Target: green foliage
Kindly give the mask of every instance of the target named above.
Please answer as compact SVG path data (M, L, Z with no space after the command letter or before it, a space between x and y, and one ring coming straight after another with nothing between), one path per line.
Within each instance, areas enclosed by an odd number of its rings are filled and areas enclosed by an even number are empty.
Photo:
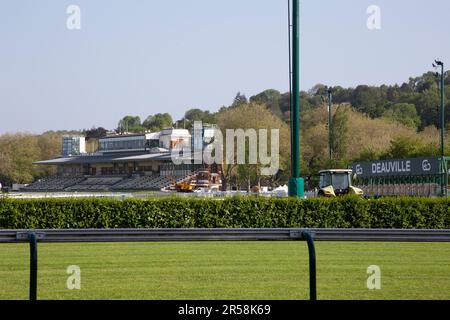
M268 146L266 151L271 155L271 130L275 129L279 130L279 169L286 170L290 158L289 137L289 127L279 118L270 111L265 105L251 104L243 104L238 107L229 108L221 112L217 118L217 124L225 135L227 129L235 129L250 130L267 129L267 136ZM248 189L252 186L259 185L260 180L261 164L237 164L237 140L234 144L234 157L232 162L226 159L222 176L222 186L225 191L231 184L230 179L234 181L234 185L239 188L241 182L245 184L245 188ZM249 138L245 138L245 148L247 156L249 146L251 142ZM228 144L232 141L224 138L224 150L227 150ZM270 178L272 182L277 179L278 175ZM259 145L255 148L259 151ZM286 181L288 177L284 177Z
M251 103L266 105L275 115L280 116L281 116L282 113L280 108L280 104L281 94L279 91L273 89L269 89L249 98Z
M382 153L377 156L379 157L374 157L368 160L379 159L394 159L411 158L420 157L437 156L441 153L439 147L437 143L425 143L419 139L415 138L402 137L398 137L391 141L391 145L389 149ZM363 154L360 155L363 156Z
M141 124L141 121L139 116L132 116L128 115L119 121L117 131L120 132L126 132L139 133L143 131L144 129Z
M362 85L355 88L332 87L334 108L345 105L351 107L349 124L343 126L341 132L335 132L334 146L336 163L348 164L359 159L375 160L380 157L401 156L427 156L436 155L439 151L439 132L435 129L440 127L438 80L433 72L429 72L399 85L366 86ZM32 164L35 161L53 158L61 153L61 135L66 134L86 134L89 141L87 148L88 152L94 152L96 148L95 139L105 136L107 130L101 127L83 131L50 131L41 135L21 134L0 136L0 180L1 184L27 183L54 173L54 167L38 167ZM328 141L326 105L328 87L322 84L317 84L310 90L300 92L302 169L303 174L314 174L328 164ZM251 104L262 105L273 117L264 116L268 121L264 121L264 128L282 128L277 119L289 126L291 101L290 92L282 93L272 88L250 97ZM205 123L220 124L221 119L230 111L248 105L248 98L239 92L230 107L222 107L217 113L198 109L191 109L186 112L184 119L178 120L175 126L190 129L194 120L200 120ZM145 130L158 131L173 125L173 118L167 113L150 116L142 123L138 116L125 116L119 123L117 131L139 133ZM285 137L280 137L280 150L283 162L278 180L283 184L289 175L289 134ZM445 80L446 112L446 141L450 141L450 72L447 71ZM256 118L252 112L238 114L244 124L231 126L227 128L260 128L251 122ZM341 117L343 125L348 121L337 112L335 122ZM449 156L450 147L446 147Z
M438 86L438 78L435 73L430 71L430 72L425 73L421 76L420 77L410 78L408 84L410 88L417 92L422 93L428 90L437 90Z
M86 140L93 139L98 139L106 137L108 132L109 131L102 127L95 128L97 127L93 126L91 129L87 130L85 130L83 134L85 135L86 139Z
M408 126L422 130L424 128L431 125L438 127L440 126L438 109L440 102L438 84L438 80L434 72L428 72L418 77L411 78L406 82L401 85L385 86L387 85L375 86L360 85L355 88L343 88L339 86L332 87L333 95L333 102L336 104L349 104L357 110L373 118L386 117ZM326 93L325 86L321 84L315 86L307 92L302 92L301 104L306 104L308 109L322 106ZM446 104L450 96L450 72L446 72L445 88ZM447 116L446 122L450 121L450 116ZM283 111L283 106L280 106Z
M54 132L48 132L41 135L34 135L21 133L15 134L5 134L0 136L0 182L4 185L8 185L14 183L29 183L40 177L50 175L55 173L54 168L34 165L33 162L46 159L50 159L59 155L61 152L62 134Z
M346 156L349 142L350 129L349 116L349 112L348 107L344 106L339 106L336 110L332 120L331 127L331 142L333 155L333 159L338 160L344 160Z
M204 124L215 124L217 121L216 116L218 115L215 113L211 113L210 111L206 110L204 111L200 109L196 108L192 109L189 109L189 110L185 112L185 115L183 119L179 120L176 122L176 126L180 128L192 129L195 121L200 121Z
M378 152L371 147L366 147L364 148L363 148L359 156L355 159L354 158L355 162L366 161L372 161L376 159L379 159L379 155Z
M395 159L406 158L410 156L412 154L414 154L417 149L417 143L418 143L417 139L412 139L405 137L400 137L391 141L391 146L385 155L381 157L388 159Z
M439 95L437 89L434 90L430 89L421 93L417 98L415 102L417 110L421 118L421 126L422 128L429 125L434 125L439 128L440 121L439 112L440 100Z
M211 124L216 122L216 119L214 114L207 110L205 111L198 109L189 109L185 114L185 119L192 122L195 121L202 121L202 122Z
M416 108L414 104L403 103L399 103L391 106L383 113L383 117L394 120L407 126L413 128L417 128L420 123L420 117L418 116Z
M171 198L144 200L134 199L124 201L108 199L42 199L38 200L0 199L0 228L5 229L34 228L258 228L288 228L301 227L334 228L450 228L450 198L413 198L409 197L368 200L352 197L329 199L321 199L317 198L309 200L236 197L222 200Z
M233 100L231 107L238 107L244 105L248 103L248 100L245 94L241 94L241 92L238 92Z
M358 110L368 114L371 117L380 117L384 110L383 105L384 101L383 96L383 92L376 87L372 87L361 85L356 88L353 92L351 98L351 102L354 107Z
M173 121L171 115L168 113L159 113L157 114L146 117L148 118L143 122L143 126L153 132L160 131L167 128L171 128L172 126Z

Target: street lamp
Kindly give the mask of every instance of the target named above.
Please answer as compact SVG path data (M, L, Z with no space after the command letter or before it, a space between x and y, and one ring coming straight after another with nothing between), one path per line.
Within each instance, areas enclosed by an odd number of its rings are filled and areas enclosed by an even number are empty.
M332 134L331 130L332 122L332 91L331 87L330 87L327 92L328 94L328 136L329 154L329 158L330 164L331 166L332 156Z
M441 156L445 156L445 147L444 143L445 127L445 114L444 97L445 93L444 82L444 64L442 61L436 60L435 59L435 63L432 64L435 69L439 67L440 66L441 67L440 82L440 96L441 100L440 113L440 122L441 126L440 137ZM439 73L436 74L439 76Z
M441 66L440 81L440 99L441 103L440 110L440 145L442 160L444 168L443 169L444 173L443 174L443 178L441 182L441 193L444 197L447 193L447 172L445 162L445 146L444 142L445 130L445 109L444 100L445 94L444 71L444 63L436 59L432 65L436 70ZM437 73L438 77L439 75L438 71Z

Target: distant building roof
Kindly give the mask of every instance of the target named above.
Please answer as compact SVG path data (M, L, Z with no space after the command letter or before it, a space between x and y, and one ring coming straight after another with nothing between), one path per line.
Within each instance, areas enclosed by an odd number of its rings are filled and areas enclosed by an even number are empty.
M113 154L101 155L97 154L93 155L87 155L67 157L63 157L47 160L34 162L34 164L41 165L54 165L77 164L102 163L115 162L143 161L148 160L171 161L173 156L171 152L167 152L151 153L142 153L138 154L134 153L126 154ZM188 159L191 157L190 154L184 155L177 158L181 158Z
M104 137L100 138L99 139L99 140L110 139L130 138L135 137L144 137L147 135L143 133L141 134L124 134L108 135Z
M151 140L158 140L160 138L161 132L154 132L152 133L148 133L144 136L146 136L146 139Z
M170 128L166 128L168 129L164 129L161 131L161 135L167 135L184 136L191 136L189 130L185 129L180 129Z

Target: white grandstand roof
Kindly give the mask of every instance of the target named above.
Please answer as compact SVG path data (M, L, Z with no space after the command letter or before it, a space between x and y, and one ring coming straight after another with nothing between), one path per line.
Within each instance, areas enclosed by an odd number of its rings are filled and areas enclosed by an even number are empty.
M189 130L185 129L181 129L167 128L169 129L164 129L159 133L162 135L183 136L191 136Z
M147 140L158 140L160 138L161 132L152 132L154 133L149 133L145 134Z
M47 160L42 161L34 162L34 164L43 165L53 165L76 164L101 163L116 162L142 161L149 160L171 161L173 157L171 152L163 152L159 153L153 153L131 154L119 154L113 155L109 154L105 155L87 155L81 156L63 157ZM192 155L182 153L184 154L173 155L179 159L183 158L188 160Z

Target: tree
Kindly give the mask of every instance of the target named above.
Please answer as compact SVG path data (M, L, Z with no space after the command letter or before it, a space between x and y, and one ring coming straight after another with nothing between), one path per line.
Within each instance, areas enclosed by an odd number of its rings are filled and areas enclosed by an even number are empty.
M432 125L439 127L440 123L439 113L440 99L437 90L426 90L419 95L418 94L415 104L417 108L417 112L419 113L421 119L421 123L420 127L421 129L427 126Z
M387 92L387 100L391 102L392 103L397 103L399 100L401 96L400 88L396 83L396 85L388 87Z
M241 94L241 92L238 92L235 97L231 106L232 107L238 107L242 105L244 105L248 103L247 96L246 98L245 94Z
M280 116L281 116L282 112L280 108L280 104L281 94L279 91L272 89L268 89L254 96L250 97L250 102L253 103L257 104L266 105L275 115Z
M319 84L314 85L308 92L309 95L312 96L318 95L322 95L326 94L327 90L327 86L319 83Z
M381 116L384 111L383 104L383 100L381 96L382 91L379 88L366 86L367 85L359 85L353 92L351 99L351 104L358 110L367 114L373 118Z
M387 152L381 157L388 159L398 159L411 157L417 150L417 146L419 142L418 140L414 138L402 137L398 137L391 141L391 145Z
M200 109L196 108L192 109L189 109L189 110L185 112L185 117L183 117L187 120L194 121L202 121L205 115L205 112ZM208 113L210 112L208 111L207 111Z
M345 89L339 86L335 86L337 87L332 87L331 89L333 93L333 101L335 104L350 103L351 101L352 94L353 90L349 88L350 89Z
M281 94L279 101L279 106L281 114L281 118L286 121L290 121L289 120L291 105L291 97L289 92Z
M39 150L39 154L33 156L36 160L33 161L46 160L54 158L60 155L62 150L62 135L55 133L45 133L34 137L31 139L36 139L37 149ZM56 173L56 168L52 166L34 166L32 174L34 179L39 178L45 177Z
M289 140L289 129L286 124L263 105L250 103L237 107L227 109L219 114L217 123L224 137L224 158L226 159L225 151L227 147L226 134L226 129L243 129L241 130L253 129L258 133L258 129L267 129L268 139L268 145L267 150L270 154L271 148L271 129L279 129L279 150L280 154L279 161L279 166L282 170L286 168L290 155ZM233 163L225 162L223 166L223 174L222 179L223 185L223 189L226 190L233 176L239 173L246 179L247 186L252 184L258 184L261 178L261 166L259 162L255 165L252 164L236 165L237 160L235 157ZM247 138L246 147L247 152L249 147L249 142ZM234 156L236 157L236 151Z
M122 133L126 132L130 132L137 133L142 132L144 129L141 124L141 121L139 116L132 116L128 115L119 121L117 131Z
M144 121L143 126L147 129L153 131L153 132L160 131L167 128L171 128L173 124L172 116L168 113L159 113L157 114L148 116L146 120Z
M349 107L344 106L337 107L332 120L331 131L331 140L333 159L334 161L345 160L347 155L347 150L349 143L349 135L350 131L349 124Z
M177 127L183 127L187 129L191 129L192 128L195 121L200 121L205 124L207 123L210 124L215 124L216 122L216 113L211 113L210 111L206 110L204 111L200 109L194 108L195 109L191 109L187 110L183 119L177 121Z
M420 123L420 118L417 112L415 104L399 103L388 107L386 111L384 111L383 116L384 117L401 123L412 128L417 128Z
M324 169L327 165L328 157L327 146L328 148L328 131L325 122L322 121L314 125L310 125L308 129L302 129L301 136L302 134L301 145L301 172L304 174L317 174L320 169Z
M34 135L21 133L13 134L7 134L0 136L0 180L2 184L23 183L31 183L36 179L45 176L55 174L55 167L45 167L34 165L33 163L40 160L53 158L57 156L61 153L61 147L62 135L54 132L39 135Z
M364 147L358 157L353 160L358 162L363 161L373 161L379 159L379 153L372 147Z
M414 78L410 78L409 83L409 85L415 92L422 93L428 90L437 90L438 86L438 80L435 73L433 72L428 72L419 77Z
M85 131L84 134L86 138L86 140L93 139L98 139L106 137L108 131L105 128L101 127L95 128L97 127L93 127L90 129Z

